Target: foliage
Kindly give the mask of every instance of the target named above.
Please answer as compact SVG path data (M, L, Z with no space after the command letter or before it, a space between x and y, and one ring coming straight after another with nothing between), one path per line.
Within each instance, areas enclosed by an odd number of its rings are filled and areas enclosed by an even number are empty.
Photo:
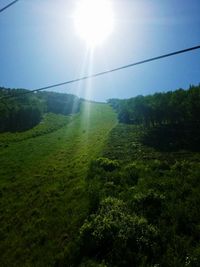
M119 124L111 131L102 155L107 161L111 160L118 163L118 167L112 171L106 170L93 161L91 165L87 180L91 214L82 226L80 231L81 245L79 256L82 262L86 259L100 262L104 260L108 266L162 266L166 267L177 266L198 266L199 256L199 226L200 216L198 209L200 202L200 188L199 175L200 171L199 152L192 152L185 150L181 150L162 152L141 143L142 138L148 129L135 125ZM138 244L135 240L140 240L141 232L149 245ZM141 221L144 227L140 232ZM176 135L176 127L173 134ZM136 229L133 236L133 229Z
M118 161L114 160L111 160L107 158L100 157L99 159L98 157L97 161L96 159L94 163L95 163L96 167L102 168L106 171L113 171L119 167L119 165Z
M51 112L51 113L67 115L73 113L80 111L80 99L74 95L68 94L59 93L53 92L41 92L37 94L37 95L40 100L40 101L44 101L46 105L46 112Z
M79 114L67 117L57 114L44 115L44 121L31 130L22 133L0 133L1 146L0 155L1 164L0 173L0 192L1 202L0 211L2 222L0 228L1 239L0 243L1 257L0 266L56 266L127 267L131 266L146 267L167 267L188 266L195 267L199 265L200 215L198 208L200 204L200 169L198 140L199 118L197 114L199 110L198 88L191 87L187 92L182 90L145 97L137 97L136 100L112 101L113 106L119 111L121 109L121 120L128 123L116 124L116 115L108 105L82 101ZM49 104L56 113L65 112L62 99L59 95L55 97L60 109ZM51 96L41 94L31 96L45 102L47 111L47 102L51 103ZM132 106L134 102L134 114Z
M83 262L82 263L79 267L107 267L107 266L104 262L100 263L96 262L98 261L90 260L86 260Z
M108 105L102 104L82 102L80 113L69 117L52 114L45 122L36 127L43 127L38 129L41 133L33 138L36 128L29 131L17 134L17 140L13 141L8 134L7 146L0 147L0 160L1 164L0 171L0 215L1 219L0 230L0 249L1 253L0 266L70 266L74 266L76 262L79 244L76 240L79 232L79 228L87 217L89 208L88 197L85 187L85 178L91 161L99 155L109 132L116 123L116 115ZM45 132L61 119L62 124L66 121L62 127L54 131ZM91 111L89 118L87 110ZM2 135L7 134L0 134L0 140Z
M119 121L124 123L133 124L142 124L146 126L164 125L173 124L194 124L200 123L199 115L200 111L200 86L190 86L189 90L180 89L173 92L161 93L156 93L153 95L143 96L139 96L129 99L125 100L111 99L108 101L116 110L118 114Z
M19 132L27 130L34 127L40 122L42 118L45 113L51 113L67 115L80 111L80 106L81 100L77 97L73 95L66 94L62 94L50 92L45 92L34 94L27 94L29 90L19 89L10 89L0 88L0 98L2 98L0 105L0 132Z
M19 131L23 131L31 128L39 123L42 117L43 110L43 106L41 102L34 96L26 95L21 96L19 100L14 97L22 93L26 93L26 90L10 90L2 88L0 88L0 97L4 97L0 104L0 132L10 131L12 132ZM14 98L6 98L10 93L13 97Z
M93 214L83 225L80 230L80 235L84 242L83 245L83 254L86 256L94 255L98 259L104 259L115 266L129 265L139 264L144 255L149 257L153 253L152 249L154 241L157 235L157 231L154 226L149 225L145 219L129 213L125 204L123 201L115 198L107 197L101 203L97 214Z
M10 132L6 133L2 133L0 136L0 147L5 147L9 145L9 143L16 142L20 142L20 141L28 139L33 138L53 132L64 126L65 126L69 123L70 119L69 117L62 115L57 115L52 113L48 113L44 115L43 119L38 125L31 129L23 132L11 133Z
M200 151L200 124L196 123L195 124L177 125L169 125L155 126L146 130L146 133L141 137L141 141L146 145L151 146L159 150L166 151L188 150L195 151Z

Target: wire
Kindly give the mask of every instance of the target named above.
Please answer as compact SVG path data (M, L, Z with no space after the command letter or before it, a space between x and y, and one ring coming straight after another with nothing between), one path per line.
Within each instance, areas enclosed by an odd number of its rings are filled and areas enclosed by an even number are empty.
M67 81L60 83L55 84L47 86L21 93L16 96L11 95L0 98L0 100L4 98L7 98L18 97L22 95L23 95L40 91L61 86L78 82L84 80L93 78L107 74L121 70L132 67L138 65L147 63L153 61L168 57L177 55L179 54L188 52L194 50L200 49L200 45L197 46L193 47L192 47L182 50L177 51L162 55L147 59L133 63L116 68L109 70L86 76L79 78Z
M12 2L1 9L0 8L0 13L7 9L18 2L20 0L16 0Z

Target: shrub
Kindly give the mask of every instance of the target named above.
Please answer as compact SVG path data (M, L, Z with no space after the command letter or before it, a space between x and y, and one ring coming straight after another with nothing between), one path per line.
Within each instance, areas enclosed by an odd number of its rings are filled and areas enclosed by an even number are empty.
M105 170L106 171L113 171L118 168L119 168L119 162L116 160L111 160L107 158L101 157L99 158L95 161L97 167L99 167Z
M187 257L186 260L186 266L197 267L199 266L200 260L200 245L196 247L193 252L192 255Z
M154 241L157 235L157 230L152 226L148 224L146 218L139 217L134 214L130 214L124 202L116 198L108 197L101 202L100 207L97 213L90 216L88 220L86 220L80 230L80 235L83 242L82 252L83 254L100 260L105 259L115 266L121 266L122 262L126 262L126 266L136 264L145 257L147 257L147 262L154 253L155 245Z
M140 170L136 163L132 163L130 164L125 167L124 174L124 179L126 183L133 185L137 184L140 174Z
M162 205L164 200L165 200L165 196L162 194L158 193L155 191L151 189L146 192L142 193L142 192L139 193L134 196L133 205L134 210L138 212L137 213L144 216L151 222L156 222L161 213L162 209Z

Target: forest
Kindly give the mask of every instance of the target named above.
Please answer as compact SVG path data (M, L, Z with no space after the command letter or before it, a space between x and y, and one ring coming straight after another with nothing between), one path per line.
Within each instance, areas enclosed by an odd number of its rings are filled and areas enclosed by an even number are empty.
M199 118L200 110L200 86L189 86L191 87L187 90L180 89L175 91L171 91L164 93L156 93L152 95L143 96L139 96L125 100L111 99L107 101L117 111L119 121L123 123L134 124L138 125L142 124L146 126L167 125L184 124L193 124L200 123L200 116Z
M50 113L61 114L66 115L78 112L80 108L80 99L74 95L57 93L51 92L40 92L32 94L28 94L28 90L22 89L14 89L0 88L0 132L17 132L24 131L30 129L35 126L40 122L43 117L44 113Z

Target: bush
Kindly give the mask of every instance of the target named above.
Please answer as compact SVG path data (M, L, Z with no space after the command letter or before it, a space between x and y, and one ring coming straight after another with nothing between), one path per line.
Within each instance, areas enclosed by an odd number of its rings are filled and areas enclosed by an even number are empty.
M101 157L99 158L95 161L97 167L99 167L105 170L106 171L113 171L118 168L119 168L119 162L116 160L111 160L107 158Z
M113 266L122 266L125 262L127 266L132 266L139 263L141 261L146 257L147 261L151 258L155 250L155 239L157 236L157 230L153 226L148 224L146 218L139 217L134 214L130 214L124 202L116 198L108 197L101 202L98 212L90 216L88 220L86 220L80 230L80 235L83 243L82 254L91 257L89 258L105 259Z
M186 260L186 266L197 267L199 266L200 260L200 245L198 246L196 247L198 248L195 248L191 256L188 256Z
M139 214L146 217L150 222L155 223L160 215L162 211L162 205L165 199L165 196L162 194L158 193L151 189L146 192L142 193L142 192L139 193L134 196L133 205L134 210Z
M140 174L140 170L137 164L136 163L132 163L130 164L125 167L124 174L124 179L126 182L127 183L132 185L136 185L138 181Z

